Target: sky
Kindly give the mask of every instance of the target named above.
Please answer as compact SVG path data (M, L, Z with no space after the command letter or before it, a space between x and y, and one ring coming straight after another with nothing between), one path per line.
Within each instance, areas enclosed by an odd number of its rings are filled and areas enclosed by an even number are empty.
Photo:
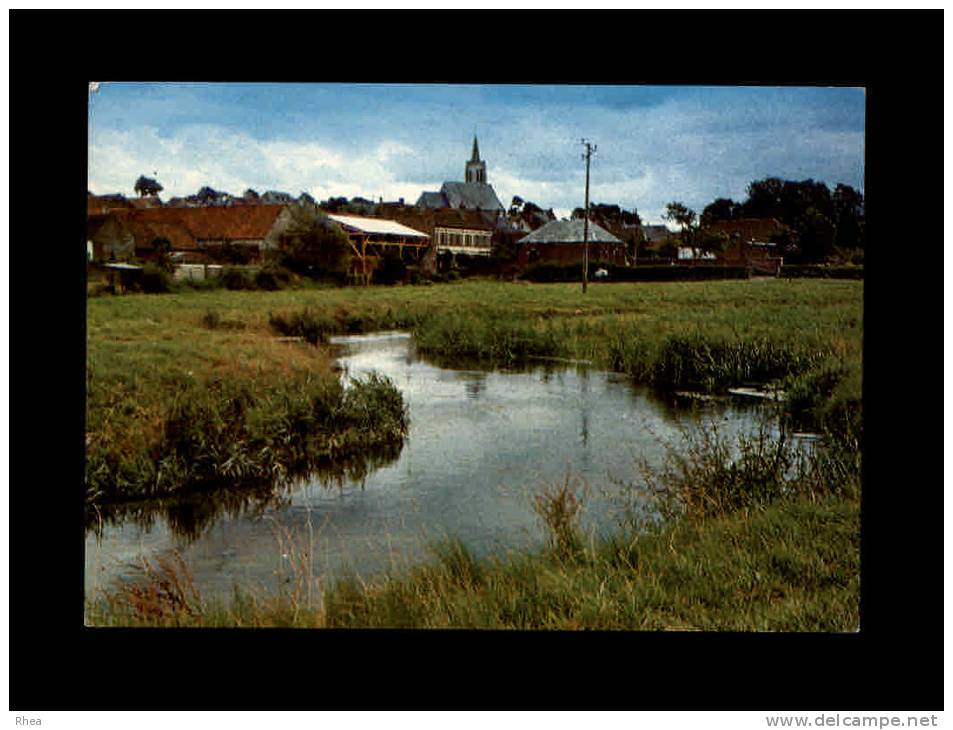
M864 178L865 91L858 87L714 87L664 86L156 83L101 82L89 91L88 138L88 187L93 193L134 195L133 183L143 173L163 184L162 199L193 194L205 185L240 196L247 188L309 194L319 201L334 195L415 202L422 191L438 191L444 181L462 181L476 133L489 182L506 207L516 194L564 217L584 202L585 176L583 137L596 145L590 168L590 201L636 209L645 223L662 223L666 202L679 201L698 212L719 196L744 201L749 182L767 177L848 184L862 191Z

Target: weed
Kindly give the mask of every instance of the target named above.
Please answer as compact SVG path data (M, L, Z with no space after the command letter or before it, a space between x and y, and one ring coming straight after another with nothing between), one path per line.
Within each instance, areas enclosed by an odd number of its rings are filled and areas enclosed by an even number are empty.
M157 557L154 563L144 557L129 566L138 573L137 578L120 582L117 590L109 595L113 609L122 613L129 612L135 619L150 622L173 620L183 616L192 616L198 614L201 601L187 565L178 552L173 552L169 558Z
M572 476L568 468L563 482L546 488L533 496L533 508L545 527L550 548L557 557L569 558L579 553L582 543L578 520L583 507L583 502L578 492L586 486Z
M761 509L770 504L786 499L805 499L812 501L826 498L859 499L860 454L843 447L818 445L810 451L798 446L786 435L772 436L763 428L753 435L740 434L734 443L720 434L714 424L707 427L684 432L679 445L667 444L665 462L660 469L653 468L644 461L639 465L643 481L637 491L646 497L667 524L686 518L693 521Z

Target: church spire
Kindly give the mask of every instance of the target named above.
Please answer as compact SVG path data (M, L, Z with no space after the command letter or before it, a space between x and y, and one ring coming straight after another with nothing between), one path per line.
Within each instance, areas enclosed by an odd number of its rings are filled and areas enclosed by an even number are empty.
M465 179L467 183L486 183L486 163L479 158L479 150L476 135L474 135L472 154L471 159L466 163L465 172Z

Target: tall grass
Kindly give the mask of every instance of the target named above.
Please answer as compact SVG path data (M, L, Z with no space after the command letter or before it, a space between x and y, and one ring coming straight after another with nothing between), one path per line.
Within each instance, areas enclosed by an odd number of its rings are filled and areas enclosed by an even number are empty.
M134 448L119 438L92 440L87 449L87 493L90 501L161 497L187 490L208 490L226 485L247 486L276 483L326 462L359 455L366 450L402 442L408 427L407 412L400 393L389 379L372 373L366 379L353 381L347 386L334 377L310 377L269 385L227 380L213 381L175 396L161 415L155 437Z
M814 502L829 498L859 500L860 482L859 450L846 448L842 442L834 440L819 446L797 445L785 431L775 437L763 428L753 435L739 434L733 441L721 435L714 423L703 428L685 431L679 444L667 444L665 461L661 467L653 467L643 461L640 465L642 482L634 486L637 501L642 509L648 503L668 524L684 519L697 521L713 517L723 517L736 512L749 512L782 500L801 499Z

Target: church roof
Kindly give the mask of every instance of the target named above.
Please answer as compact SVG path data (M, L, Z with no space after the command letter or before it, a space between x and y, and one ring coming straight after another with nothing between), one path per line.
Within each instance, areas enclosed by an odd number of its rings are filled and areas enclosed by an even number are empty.
M504 209L491 185L487 183L445 182L440 190L448 201L449 207L488 210L500 210Z
M423 192L420 196L416 204L417 207L426 208L444 208L449 207L449 203L445 195L441 192Z
M582 244L584 239L584 220L556 220L546 224L527 236L519 240L519 244L533 243L546 244L565 243ZM609 243L622 244L620 240L600 226L590 221L588 235L589 243Z
M480 161L478 145L476 135L474 137L471 160L471 162L478 162Z

